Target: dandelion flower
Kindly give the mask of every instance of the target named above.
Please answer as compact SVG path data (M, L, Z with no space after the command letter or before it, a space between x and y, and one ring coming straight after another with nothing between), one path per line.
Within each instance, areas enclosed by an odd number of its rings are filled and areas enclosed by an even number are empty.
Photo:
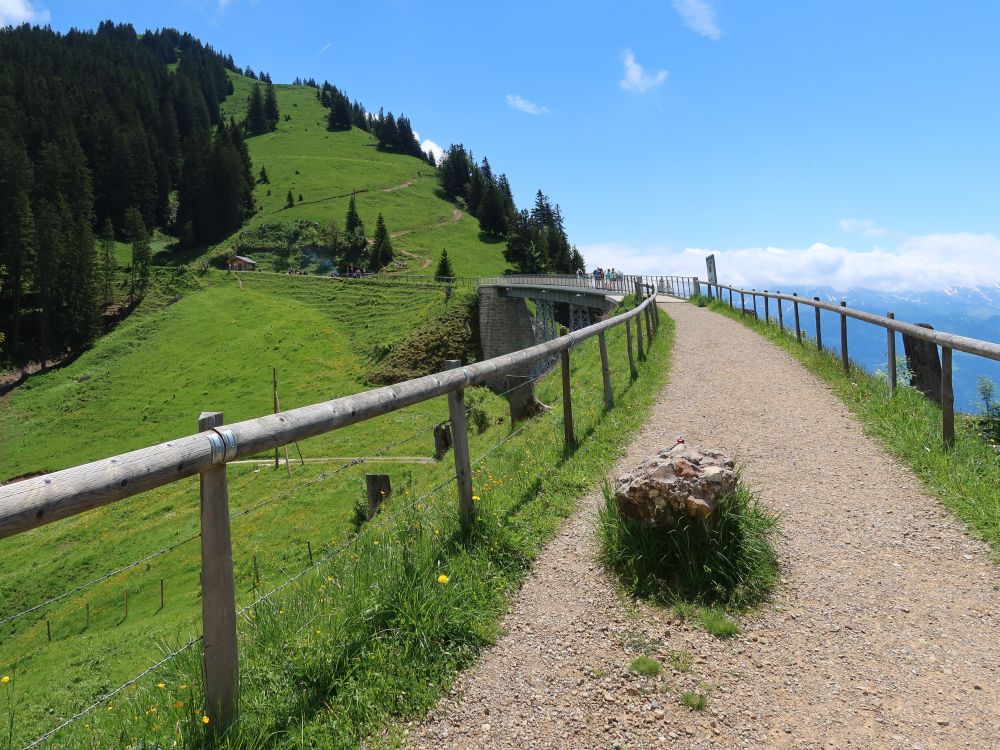
M210 723L210 719L209 716L205 715L206 716L203 716L201 720L203 724L207 724L206 725Z
M182 684L178 687L180 687L180 689L185 689L188 687L187 684Z
M376 546L380 544L380 541L378 540L374 540L373 543L373 545L377 545Z
M10 683L11 679L9 675L5 675L1 678L0 679L0 683L5 684Z
M161 689L164 689L166 686L164 682L161 682L157 684L157 687Z
M476 495L473 495L471 499L474 501L479 501L481 500L480 496Z
M449 581L449 577L444 574L440 574L437 579L438 583L444 585L448 583Z

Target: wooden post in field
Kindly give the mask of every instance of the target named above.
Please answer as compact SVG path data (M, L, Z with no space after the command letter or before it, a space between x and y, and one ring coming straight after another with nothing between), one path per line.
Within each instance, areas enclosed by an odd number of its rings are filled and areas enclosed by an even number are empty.
M840 317L841 358L845 373L849 373L850 369L848 350L847 319L845 314L841 312ZM841 308L846 308L847 304L843 299L840 303Z
M235 719L239 677L232 549L230 527L227 477L225 463L217 463L200 474L201 514L201 547L202 621L206 712L211 720L210 729L221 734ZM223 414L219 412L206 412L199 415L198 429L204 432L223 425ZM227 435L216 432L223 462L230 456Z
M821 325L820 308L818 307L814 307L815 315L815 324L816 334L817 350L821 352L823 348L822 343ZM819 301L819 297L813 297L814 301Z
M627 349L629 364L630 377L634 379L638 375L637 371L633 351L632 332L631 323L627 320L624 325L626 333Z
M769 325L769 300L768 291L764 289L764 301L765 323Z
M758 319L758 311L756 297L757 297L755 289L751 293L753 309L755 319Z
M273 372L273 406L274 414L279 413L280 409L278 393L278 383L277 379L276 368L272 368ZM290 464L287 445L283 446L286 469L289 477L291 477ZM275 470L279 465L278 448L276 446L275 451Z
M605 407L609 409L613 407L614 404L609 365L608 352L605 334L603 331L598 334L598 340L601 359Z
M572 407L569 349L565 349L560 352L561 358L562 392L563 400L565 448L570 449L575 443ZM559 336L566 336L568 332L565 327L561 327ZM641 345L641 333L640 335L640 347Z
M307 552L310 565L311 567L314 563L311 543L308 539L307 541Z
M255 587L260 585L260 577L258 563L256 554L252 554L252 559L254 575L254 583Z
M802 339L800 322L799 305L798 300L794 298L793 303L796 337L798 343L802 344ZM792 296L797 298L797 293L793 292Z
M741 315L745 316L747 312L745 304L745 293L741 290L740 294L741 300Z
M776 298L777 308L777 314L779 325L779 329L782 334L784 330L783 323L783 308L782 301L779 297L777 300ZM781 294L780 289L775 294L780 295Z
M50 620L46 619L47 636L48 642L52 641Z
M641 313L635 315L636 327L636 340L638 353L638 357L640 361L645 359L642 326L642 317Z
M729 289L729 297L730 307L734 309L733 295L733 291L731 287Z
M466 410L464 399L464 389L458 389L448 393L448 399L459 500L459 517L462 534L467 536L471 531L474 514L474 507L472 499L472 477L468 441ZM445 360L445 369L455 369L461 366L460 360Z
M889 387L889 394L890 398L894 396L897 384L896 360L895 337L895 331L887 328L887 371ZM889 319L894 319L894 312L890 311L886 314Z
M392 493L391 481L389 476L384 474L366 474L366 495L368 502L367 520L371 520L379 510L381 505Z
M952 348L945 346L941 346L941 405L943 421L943 438L945 447L950 449L954 446L955 440L954 413L954 398L952 382Z
M647 338L647 347L651 349L653 337L653 328L652 324L653 310L652 305L647 305L645 309L645 323Z

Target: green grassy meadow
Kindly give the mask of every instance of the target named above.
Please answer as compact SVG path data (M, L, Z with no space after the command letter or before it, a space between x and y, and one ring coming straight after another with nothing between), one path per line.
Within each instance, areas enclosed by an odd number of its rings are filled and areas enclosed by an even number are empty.
M165 644L182 644L199 632L199 541L183 541L198 531L198 479L191 479L0 542L0 584L8 615L178 542L175 549L0 628L0 673L12 675L16 746L157 660ZM510 434L505 401L485 391L482 397L491 427L469 438L475 465L475 490L502 519L503 550L494 539L486 548L454 547L454 484L428 498L425 509L436 514L425 530L433 565L448 564L450 572L477 610L460 629L462 647L425 648L404 673L392 674L387 662L406 664L413 645L386 637L373 655L387 672L340 676L373 700L395 694L386 708L352 709L352 722L342 726L337 711L314 707L298 716L330 747L346 747L391 719L425 710L459 669L492 639L498 619L530 560L572 509L579 493L599 479L644 417L645 411L665 377L669 344L655 344L636 381L629 378L622 330L609 334L617 408L604 411L596 340L583 344L573 355L574 408L580 445L572 454L563 453L558 371L539 382L539 398L556 407L488 455L490 449ZM268 465L238 464L229 468L237 606L308 565L308 541L316 557L353 536L353 506L363 494L365 471L389 472L397 493L388 506L391 511L453 475L452 455L437 463L367 463L337 471L343 463L292 465L292 478ZM277 642L241 621L241 649L245 651L244 703L250 726L274 732L276 747L289 743L283 711L296 702L297 682L274 686L282 651L321 647L320 639L302 633L303 617L314 635L363 625L338 619L355 611L347 600L332 606L328 592L316 592L316 576L282 594L270 614L295 613ZM156 704L169 696L154 686L166 679L174 697L181 683L197 688L197 674L170 680L163 668L145 682L59 736L53 747L105 744L113 736L161 739L166 723L156 729L134 701ZM315 326L317 333L291 337L279 345L291 390L297 361L310 373L317 369L303 350L307 343L328 357L357 357L334 333L333 302L310 306L299 317ZM374 449L446 417L445 398L361 424L350 442ZM374 576L408 545L406 525L386 527L382 549L373 546L330 563L340 577ZM186 300L213 299L219 307L266 304L267 291L240 286L220 273ZM269 277L297 287L291 291L306 299L324 284L340 286L340 282L262 275L253 278L266 288ZM432 440L428 431L391 451L395 456L431 456ZM156 323L176 332L190 321L181 300ZM353 427L302 444L306 457L319 456ZM338 382L320 377L303 388L335 388ZM258 322L249 335L274 346ZM294 294L285 288L280 298L292 311ZM65 370L92 368L83 358ZM165 580L165 605L160 607L160 579ZM185 735L185 746L198 746L197 736ZM196 335L190 335L189 356L197 351ZM376 590L385 583L366 579L365 586ZM659 340L670 342L667 320ZM199 702L196 693L183 701L187 707ZM421 690L405 685L417 675ZM124 591L128 591L129 612L124 616ZM261 580L256 589L254 556ZM172 703L157 709L165 717Z

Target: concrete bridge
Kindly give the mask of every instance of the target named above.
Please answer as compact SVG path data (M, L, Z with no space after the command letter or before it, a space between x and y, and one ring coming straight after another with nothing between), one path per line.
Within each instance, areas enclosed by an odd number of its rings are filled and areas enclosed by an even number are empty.
M619 275L613 278L596 278L591 276L547 275L510 275L480 278L478 282L479 300L480 334L484 358L492 358L548 341L559 335L560 326L565 325L569 331L579 330L597 321L621 302L626 294L633 293L645 298L655 287L660 293L688 296L682 291L688 287L679 281L680 277L647 277ZM555 365L555 359L538 361L523 371L508 374L502 382L489 383L490 387L508 394L514 417L530 417L544 407L534 397L534 380Z

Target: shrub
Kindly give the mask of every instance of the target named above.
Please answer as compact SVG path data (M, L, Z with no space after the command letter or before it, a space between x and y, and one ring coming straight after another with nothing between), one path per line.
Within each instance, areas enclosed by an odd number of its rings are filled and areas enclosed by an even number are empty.
M689 520L672 529L650 529L630 519L622 519L609 487L605 487L605 503L599 514L600 558L632 594L666 603L684 600L736 608L750 607L767 597L777 578L778 568L770 538L777 526L777 517L765 509L754 495L739 481L734 491L720 499L714 526L710 527L699 521Z

